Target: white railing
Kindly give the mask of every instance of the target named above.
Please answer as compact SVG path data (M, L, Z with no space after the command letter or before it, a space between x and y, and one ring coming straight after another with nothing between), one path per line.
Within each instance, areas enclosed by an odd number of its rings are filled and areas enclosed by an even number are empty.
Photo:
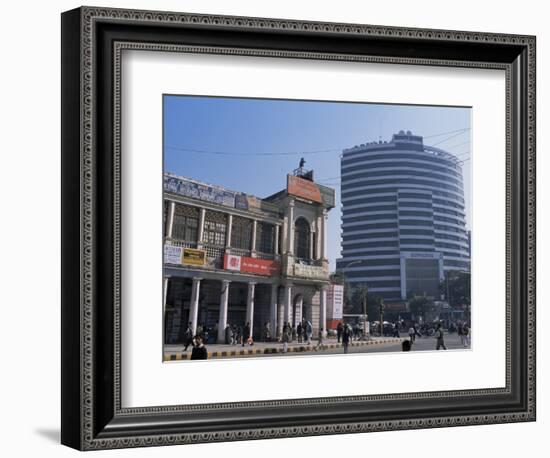
M230 247L231 254L241 256L246 256L246 257L250 256L251 252L250 250L240 248L236 248Z
M256 252L256 257L259 259L269 260L273 260L274 258L274 254L272 253Z
M197 248L197 242L179 240L167 238L165 241L165 244L182 247L185 248Z

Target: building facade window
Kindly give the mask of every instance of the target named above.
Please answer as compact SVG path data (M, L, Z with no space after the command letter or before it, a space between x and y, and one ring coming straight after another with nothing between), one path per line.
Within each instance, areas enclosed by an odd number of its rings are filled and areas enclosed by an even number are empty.
M298 218L295 223L295 231L294 235L295 237L294 243L295 249L295 255L300 259L310 259L310 226L305 218Z
M260 252L267 253L273 253L274 249L274 245L275 229L274 225L269 224L265 223L257 223L256 234L256 250Z
M191 242L196 242L198 239L199 213L198 208L184 205L176 204L174 213L174 217L172 233L172 238L179 240Z
M240 249L249 250L251 249L252 234L252 230L253 224L252 220L244 218L237 216L233 216L233 219L231 233L231 247Z
M226 215L218 212L207 211L205 217L203 238L203 242L205 243L222 247L225 246L227 225L227 219Z

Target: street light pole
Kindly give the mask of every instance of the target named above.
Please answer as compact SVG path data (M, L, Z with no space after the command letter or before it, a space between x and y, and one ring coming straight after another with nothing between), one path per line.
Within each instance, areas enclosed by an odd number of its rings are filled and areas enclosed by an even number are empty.
M383 335L384 311L384 306L383 299L380 299L379 306L379 310L380 330L380 337L384 336Z

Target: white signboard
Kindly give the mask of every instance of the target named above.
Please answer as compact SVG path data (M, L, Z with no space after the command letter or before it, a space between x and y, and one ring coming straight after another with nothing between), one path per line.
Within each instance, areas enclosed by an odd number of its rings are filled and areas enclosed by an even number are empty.
M229 270L240 271L241 269L241 256L228 254L226 258L225 268Z
M330 315L328 318L332 320L341 320L343 317L343 309L344 289L343 285L333 284L328 288L327 293L328 310L330 311Z
M179 246L170 245L165 243L164 248L164 263L171 264L175 264L179 265L182 264L182 254L183 248Z

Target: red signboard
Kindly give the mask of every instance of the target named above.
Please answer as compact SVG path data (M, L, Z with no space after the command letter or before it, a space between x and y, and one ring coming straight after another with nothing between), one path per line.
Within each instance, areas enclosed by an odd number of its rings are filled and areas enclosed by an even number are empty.
M291 175L287 175L287 190L288 194L292 195L316 202L323 203L320 190L318 186L314 182L295 176Z
M224 269L269 276L276 275L279 273L280 263L272 260L267 260L249 257L224 254Z

